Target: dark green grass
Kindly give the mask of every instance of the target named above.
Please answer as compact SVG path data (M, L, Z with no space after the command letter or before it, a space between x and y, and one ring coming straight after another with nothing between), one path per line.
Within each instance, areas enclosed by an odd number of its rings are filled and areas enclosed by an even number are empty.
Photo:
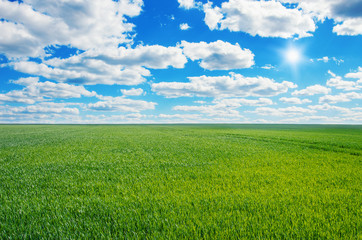
M361 239L362 163L362 126L289 125L96 125L88 126L78 125L0 125L0 239L152 239Z

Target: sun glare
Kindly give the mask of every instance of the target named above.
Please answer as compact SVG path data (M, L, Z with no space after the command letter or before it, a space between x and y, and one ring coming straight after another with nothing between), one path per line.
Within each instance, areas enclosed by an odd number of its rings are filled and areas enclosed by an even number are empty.
M285 53L285 57L287 62L292 65L296 65L301 61L302 57L301 51L298 49L293 47L288 49L287 49Z

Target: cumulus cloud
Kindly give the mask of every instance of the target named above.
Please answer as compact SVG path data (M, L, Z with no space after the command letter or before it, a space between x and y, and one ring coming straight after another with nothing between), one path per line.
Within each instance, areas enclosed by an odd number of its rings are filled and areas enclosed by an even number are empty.
M89 114L85 116L86 117L81 120L81 123L95 123L100 124L98 123L105 124L109 124L130 123L148 123L150 122L145 119L149 116L139 113L118 114L109 115L101 114L96 113L98 114L97 115L93 115Z
M362 93L353 92L349 92L347 93L341 93L337 95L328 95L320 97L319 100L320 103L329 103L334 104L340 102L349 102L355 99L362 99Z
M348 1L342 0L279 0L267 1L245 0L230 0L227 2L223 2L220 7L214 6L210 1L202 6L205 14L205 24L212 30L225 30L245 32L253 36L258 35L262 37L279 37L284 38L297 37L299 38L309 36L316 30L314 19L321 21L327 18L334 20L335 24L333 31L339 35L358 35L362 34L362 5L360 0L352 0ZM295 8L287 7L281 4L297 4Z
M294 83L286 81L279 83L271 79L262 77L245 77L239 74L232 73L228 76L211 76L189 77L190 82L167 82L153 83L151 86L153 91L160 95L171 98L184 96L189 97L195 96L204 97L241 97L254 96L258 97L275 96L279 94L287 92L289 88L295 88L296 86Z
M199 114L159 114L158 118L173 119L190 120L196 120L201 118L203 116Z
M77 48L85 50L95 48L106 48L111 45L116 46L121 43L130 42L127 32L132 31L133 25L127 22L125 16L133 17L139 15L143 4L143 0L118 0L120 1L104 0L69 1L53 0L25 0L20 3L0 0L0 15L5 21L0 21L0 51L9 57L18 57L27 56L36 57L44 54L44 47L52 45L70 45Z
M325 104L319 105L315 105L307 106L311 109L321 111L328 111L332 110L341 112L348 113L351 111L350 109L336 106L327 104L326 102Z
M362 85L360 85L356 82L350 81L346 81L341 78L343 77L337 76L328 80L327 81L326 85L330 87L333 87L337 89L341 89L349 91L352 90L357 90L362 88Z
M74 56L67 59L54 59L47 61L44 63L38 63L30 61L11 62L9 66L13 66L14 70L33 75L42 76L46 78L60 82L63 82L90 85L101 84L114 85L112 84L135 85L145 82L144 76L150 76L150 71L142 67L136 67L122 68L116 65L110 65L100 60L82 58L78 56Z
M298 4L298 8L300 8L306 13L317 18L322 21L327 18L333 19L336 24L332 30L339 35L358 35L362 34L362 4L360 0L351 0L347 1L343 0L285 0L278 0L284 3L294 3Z
M71 103L68 104L64 103L52 103L44 102L33 105L23 106L15 106L17 107L6 105L0 106L0 122L11 123L11 122L22 123L53 123L56 121L60 121L62 122L67 121L72 122L72 120L79 118L79 109L76 107L70 107Z
M306 108L297 107L293 106L294 107L280 108L260 107L257 108L253 111L247 111L250 113L254 113L259 115L270 116L288 116L286 117L292 116L308 114L313 114L317 111Z
M357 90L362 89L362 72L360 67L358 70L360 70L359 71L346 74L345 77L350 78L354 78L359 80L355 81L349 81L343 80L343 78L337 75L330 71L327 72L331 75L331 78L328 80L327 81L326 85L337 89L341 89L347 91Z
M126 96L139 96L143 94L144 93L143 89L139 88L135 89L137 88L133 88L128 90L124 89L121 89L122 94Z
M184 54L193 61L201 59L200 66L205 69L212 70L226 70L235 69L248 68L254 65L254 54L248 49L242 49L237 43L234 45L230 43L219 40L218 41L209 43L204 42L196 43L191 43L184 41L180 42L183 49Z
M362 85L362 67L360 67L359 66L358 71L349 73L345 75L346 78L350 78L357 79L357 84Z
M197 112L201 114L205 114L208 116L214 117L233 118L242 118L242 117L237 109L243 106L264 106L273 104L272 100L267 98L252 99L234 98L230 98L226 99L215 99L211 104L197 105L198 106L192 105L179 105L172 108L176 111Z
M271 99L267 98L251 99L237 98L228 98L226 99L216 99L212 102L215 104L221 107L225 107L225 108L230 107L239 108L237 107L246 106L261 106L272 105L273 103L273 101Z
M35 77L30 77L26 78L21 78L17 80L10 81L15 84L24 86L23 90L13 90L8 92L4 94L0 94L0 102L17 102L29 104L32 104L38 101L42 101L50 99L60 98L64 99L75 98L81 98L82 96L89 97L96 96L96 92L91 92L87 90L82 86L78 86L62 83L55 83L47 81L43 82L39 82L39 78Z
M135 112L135 113L146 110L150 110L154 109L157 104L153 102L149 102L141 100L134 100L121 97L101 96L97 96L102 100L95 103L89 103L87 106L89 110L100 111L109 111L130 112Z
M5 34L0 34L0 53L5 54L9 59L20 58L15 61L10 61L9 65L17 71L46 78L60 82L95 85L94 84L111 84L134 85L144 82L146 77L151 75L149 69L183 68L187 60L182 51L179 47L166 47L158 45L148 46L141 45L131 48L133 25L127 22L126 16L133 17L140 14L143 4L143 0L121 0L117 1L107 0L64 1L58 0L47 1L31 0L25 0L20 3L0 0L0 15L5 21L0 21L0 31ZM50 46L56 47L63 46L81 50L71 57L63 59L53 57L51 52L45 50ZM40 57L40 61L35 62L27 60L27 57Z
M64 104L60 103L61 104L53 103L40 103L36 105L23 106L19 107L11 107L11 112L19 114L36 113L38 114L43 113L47 113L68 114L79 114L79 110L80 109L76 108L65 107Z
M180 29L183 30L187 30L191 28L187 23L183 23L181 24L180 25Z
M87 59L89 58L94 59L101 60L108 64L126 66L126 67L141 66L148 68L155 69L164 69L169 67L169 66L177 68L183 68L187 60L182 51L179 47L166 47L157 45L146 46L140 45L133 49L123 47L115 48L111 48L100 50L95 50L84 53L82 57Z
M178 0L179 6L181 8L188 9L195 8L197 5L194 0Z
M310 36L315 30L315 25L312 17L300 10L295 8L293 9L283 6L280 2L274 1L230 0L227 2L222 3L221 7L213 7L212 2L209 2L203 5L203 9L205 13L205 22L211 30L223 30L227 29L231 31L237 32L239 31L248 33L253 36L258 35L262 37L273 37L290 38L295 36L300 37Z
M124 47L103 49L105 51L95 50L90 50L86 52L63 59L59 58L51 58L40 63L29 61L21 61L11 62L9 65L13 67L16 71L40 76L57 81L90 85L99 84L106 84L110 85L115 84L132 85L136 85L145 81L144 77L152 75L147 68L158 69L164 69L170 67L183 68L187 60L182 51L179 47L165 47L157 45L151 46L138 46L133 49Z
M320 94L326 94L330 93L331 89L328 88L320 85L319 84L315 84L317 85L309 86L306 88L301 90L297 90L292 93L293 96L310 96Z
M312 101L308 99L302 99L294 97L291 98L283 97L279 99L281 102L289 104L300 104L311 103Z
M195 106L186 106L180 105L178 106L173 107L173 110L178 111L197 112L213 117L225 117L230 118L230 117L234 118L236 117L237 118L241 117L240 112L231 107L227 108L225 108L219 105L215 105Z

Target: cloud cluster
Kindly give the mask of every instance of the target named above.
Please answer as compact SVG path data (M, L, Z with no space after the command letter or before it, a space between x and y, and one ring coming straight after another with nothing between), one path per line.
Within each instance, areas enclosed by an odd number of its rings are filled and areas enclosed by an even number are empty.
M90 59L84 59L78 56L73 56L75 57L60 60L57 64L57 66L53 66L51 61L43 63L39 63L31 61L25 61L13 62L8 65L13 66L14 70L24 73L45 77L45 78L61 82L89 85L102 84L106 84L110 85L114 84L133 85L139 84L145 81L144 76L149 76L150 74L149 70L141 67L125 68L121 69L120 66L107 64L100 60Z
M196 7L196 4L194 0L178 0L179 6L180 8L189 9Z
M170 66L177 68L182 68L187 61L180 48L176 47L165 47L157 45L151 46L139 46L133 49L125 48L124 47L103 49L105 51L96 50L92 50L63 59L57 58L46 60L41 63L30 61L18 61L10 63L16 71L40 76L57 81L90 85L99 84L110 84L136 85L145 81L145 76L150 76L150 71L144 67L155 69L167 68Z
M362 67L360 67L359 66L358 71L349 73L345 75L346 78L350 78L357 79L357 84L361 85L362 83Z
M312 114L316 113L316 111L310 109L298 107L292 106L294 107L280 108L260 107L257 108L253 111L247 111L250 113L254 113L259 115L268 116L286 116L286 117L299 115Z
M279 99L281 102L289 104L298 104L298 105L300 104L311 103L312 101L308 99L302 99L294 97L289 98L285 97L283 97Z
M184 97L191 97L195 96L202 97L243 97L254 96L258 97L275 96L279 94L287 92L289 88L294 88L298 87L294 83L286 81L279 83L271 79L262 77L245 77L240 74L231 73L229 76L211 76L189 77L190 82L167 82L153 83L151 86L153 91L160 95L170 98L186 96Z
M82 96L89 97L96 96L96 92L91 92L87 90L82 86L71 85L64 83L55 83L47 81L43 82L39 82L39 78L35 77L29 77L27 78L21 78L17 80L11 81L15 84L24 86L23 90L13 90L8 92L4 94L0 94L0 102L17 102L29 104L33 104L36 102L59 98L65 99L74 98L81 98Z
M359 99L358 100L362 99L362 93L354 92L349 92L347 93L342 93L335 95L326 95L319 98L319 102L322 103L328 103L333 104L341 102L349 102L355 99Z
M139 96L143 94L144 92L142 88L133 88L128 90L124 89L121 89L122 94L125 96Z
M131 41L127 33L133 30L133 25L127 22L125 16L133 17L139 15L143 2L142 0L120 0L118 1L106 0L64 1L60 0L25 0L20 3L16 1L11 2L6 0L0 0L0 16L6 21L0 21L0 51L10 58L28 56L35 57L40 56L45 54L44 49L46 46L57 45L70 45L79 49L86 50L96 48L104 48Z
M279 2L275 1L232 0L227 1L229 2L223 2L221 7L213 6L212 2L209 2L203 5L203 9L205 13L205 22L210 29L224 30L227 29L234 32L240 31L245 32L253 36L258 35L262 37L273 37L290 38L295 36L300 37L310 36L310 33L315 31L315 25L312 17L303 13L304 12L296 8L292 9L284 6Z
M254 36L258 35L262 37L274 37L287 38L296 37L300 38L310 36L316 29L315 22L322 21L327 18L334 20L335 24L333 31L339 35L358 35L362 34L362 4L360 0L351 0L347 1L343 0L278 0L265 1L249 0L229 0L221 4L221 6L214 6L213 1L209 1L204 4L190 0L179 0L180 7L187 9L198 7L205 13L204 21L211 30L227 30L237 32L244 32Z
M310 86L309 86L304 89L300 90L297 90L292 93L293 96L310 96L320 94L327 94L331 92L331 89L328 88L318 84Z
M341 0L279 0L280 2L287 3L294 3L298 4L298 8L301 8L305 13L323 21L326 18L333 19L336 24L332 30L339 35L358 35L362 34L362 2L359 0L347 0L349 1Z
M89 110L98 111L107 111L128 112L132 112L137 113L141 111L155 109L156 104L158 103L144 101L142 100L135 100L129 99L122 97L100 96L97 97L102 101L99 101L95 103L90 103L86 106Z
M333 88L339 89L346 90L346 91L362 89L362 83L361 81L357 82L353 81L347 81L343 80L343 78L339 76L335 76L326 81L328 82L325 84L330 87L335 87Z
M201 60L200 65L202 68L210 70L225 70L236 69L249 68L254 65L254 54L248 49L242 49L237 43L234 45L230 43L219 40L218 41L209 43L203 42L195 43L191 43L184 41L181 42L181 46L185 55L193 61L197 60Z
M58 121L63 122L68 122L72 123L74 119L79 119L79 109L76 107L71 107L72 104L58 103L44 102L33 105L23 106L17 106L17 107L6 105L0 105L0 122L9 123L9 122L26 123L42 122L43 123L53 123Z
M135 48L128 48L122 47L102 49L89 51L81 55L86 59L92 59L101 60L106 63L112 65L118 65L126 67L138 67L140 66L153 69L164 69L170 67L179 68L183 68L187 60L182 51L179 47L166 47L158 45L147 46L140 45Z
M238 110L240 108L244 106L265 106L273 104L272 100L267 98L252 99L236 98L228 98L224 99L215 99L212 104L192 105L178 105L172 108L176 111L197 112L203 114L204 114L210 117L217 117L228 118L243 119L243 117Z

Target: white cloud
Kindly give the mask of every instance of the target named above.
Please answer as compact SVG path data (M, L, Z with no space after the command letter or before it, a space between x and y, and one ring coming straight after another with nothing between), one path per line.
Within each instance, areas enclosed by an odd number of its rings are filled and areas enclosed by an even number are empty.
M333 77L328 80L327 81L326 85L337 89L341 89L347 91L357 90L362 89L362 70L361 68L357 69L360 70L357 72L349 73L345 75L345 77L350 78L355 78L359 80L355 81L344 81L342 77L338 76L332 72L330 71L327 72Z
M217 7L212 7L212 2L202 5L205 13L205 22L211 30L217 29L219 30L223 30L227 29L235 32L240 31L248 33L253 36L258 35L262 37L273 37L290 38L294 36L302 37L311 36L310 32L315 32L315 25L311 16L298 9L292 9L284 7L280 2L274 1L262 1L240 0L230 0L227 2L223 2L221 8Z
M362 88L362 85L358 85L357 82L350 81L346 81L341 78L343 77L337 76L328 80L327 81L326 85L330 87L333 87L337 89L341 89L349 91L352 90L357 90Z
M13 66L14 70L33 75L42 76L46 78L60 82L64 82L82 84L88 85L101 84L114 85L112 84L136 85L145 81L144 76L149 76L150 74L149 70L139 67L120 68L120 66L107 64L100 60L80 58L79 56L74 56L70 58L57 61L55 59L49 60L49 64L39 63L27 61L23 61L10 63L10 66Z
M229 107L230 108L225 108L218 105L214 105L196 106L186 106L180 105L172 108L173 110L178 111L197 112L213 117L219 116L220 117L233 118L237 118L241 117L239 111L238 111L233 108Z
M124 66L128 67L141 66L148 68L155 69L164 69L169 67L169 66L177 68L183 68L187 60L182 51L179 47L166 47L157 45L146 46L140 45L133 49L123 47L115 48L111 48L99 50L94 50L84 53L82 57L101 60L108 64Z
M57 121L63 122L66 121L73 122L73 120L79 118L79 109L75 107L71 107L67 106L73 104L57 103L52 103L45 102L34 105L15 107L6 105L0 106L0 122L9 123L13 122L20 123L53 123Z
M312 101L308 99L302 99L294 97L291 98L283 97L279 99L281 102L291 104L300 104L311 103Z
M200 114L160 114L159 116L160 118L173 119L178 119L187 120L191 119L193 120L202 118Z
M129 99L122 97L101 96L97 96L102 100L95 103L92 103L88 104L88 109L96 111L109 111L130 112L135 112L135 113L146 110L153 110L157 104L158 103L144 101L142 100L135 100Z
M261 98L253 100L252 99L234 98L227 99L215 99L211 104L199 105L195 106L179 105L171 108L176 111L197 112L202 114L206 114L207 116L216 117L221 117L225 119L230 118L236 118L238 119L243 118L237 109L243 106L259 106L272 105L273 103L271 99L265 98Z
M358 35L362 34L362 2L358 0L300 0L278 0L285 3L297 3L299 8L301 8L304 12L313 16L317 18L322 21L326 18L333 19L336 24L332 30L339 35Z
M271 64L267 64L263 66L260 68L268 70L273 69L275 69L275 66L272 66Z
M216 6L217 7L212 7L212 2L209 2L203 5L203 10L205 14L205 16L204 20L206 24L209 28L211 30L219 29L219 23L223 18L224 17L222 13L220 8Z
M202 59L201 60L200 66L205 69L212 70L226 70L235 69L248 68L254 65L254 54L248 49L241 49L237 42L235 45L219 40L218 41L209 43L204 42L196 43L191 43L184 41L180 42L183 49L184 54L193 61Z
M333 61L338 65L339 65L345 61L342 59L338 59L335 57L331 57L325 56L323 57L314 59L310 59L311 62L317 61L320 62L328 63L329 61Z
M275 96L279 94L287 92L289 88L296 88L295 84L291 82L285 81L278 83L271 79L262 77L245 77L239 74L230 73L230 76L211 76L189 77L190 82L168 82L152 83L152 91L156 92L158 95L162 95L170 98L175 97L180 97L184 96L189 97L195 96L204 97L241 97L254 96L258 97Z
M139 15L143 4L142 0L119 0L121 1L103 0L68 1L56 0L24 0L23 3L11 2L4 0L0 0L0 15L5 21L0 21L0 51L9 57L16 57L29 56L36 57L44 54L43 48L50 45L69 45L84 50L96 48L102 49L131 41L126 32L132 31L133 25L126 22L126 15L132 17Z
M180 25L180 29L183 30L187 30L191 28L187 23L183 23L181 24Z
M61 83L55 83L47 81L43 82L39 82L39 78L35 77L29 77L27 78L21 78L11 82L25 87L21 90L13 90L9 92L4 94L0 94L0 102L17 102L29 104L32 104L38 101L42 101L50 99L59 98L65 99L74 98L81 98L82 96L89 97L97 95L95 92L91 92L87 90L82 86L78 86Z
M237 98L228 98L226 99L216 99L212 102L215 104L221 107L225 107L225 108L230 107L239 108L237 107L246 106L261 106L272 105L273 103L273 101L271 99L267 98L251 99Z
M121 89L122 94L126 96L139 96L143 94L144 93L143 89L139 88L135 89L137 88L133 88L128 90L124 89Z
M196 6L196 4L194 0L178 0L179 6L181 8L188 9L195 8Z
M358 18L354 19L347 19L343 21L343 23L337 25L333 28L333 32L335 32L339 35L347 35L351 36L360 35L362 34L362 18Z
M321 111L330 111L332 110L341 112L348 113L351 111L350 109L336 106L330 105L326 103L322 105L315 105L307 106L311 109Z
M43 77L60 82L94 85L95 84L107 84L136 85L144 82L146 77L151 75L149 69L164 69L170 67L183 68L187 60L182 51L179 47L166 47L158 45L148 46L140 45L134 48L119 46L122 44L131 43L133 25L127 22L125 16L133 17L139 15L143 4L143 0L121 0L117 1L105 0L66 1L58 0L26 0L21 3L0 0L0 15L5 21L0 21L0 31L5 34L0 34L0 52L11 58L21 58L8 64L17 71ZM74 56L64 59L52 58L44 61L45 53L44 48L62 46L62 45L82 50ZM28 56L39 57L43 60L41 63L25 60ZM48 53L48 57L52 55Z
M130 123L149 123L149 121L145 120L148 116L143 114L137 113L130 113L128 114L121 114L109 115L101 114L93 115L89 114L84 117L86 118L81 119L81 123L86 123L109 124Z
M106 84L110 85L115 84L132 85L136 85L145 81L145 76L150 76L150 71L145 68L164 69L171 66L177 68L183 68L187 60L182 51L179 47L165 47L157 45L151 46L138 46L134 49L121 47L104 49L104 51L96 50L90 50L81 54L72 56L66 59L54 58L39 63L28 61L16 61L9 64L17 71L40 76L61 82L66 82L90 85L99 84Z
M336 95L327 95L319 98L319 102L322 103L330 103L332 104L340 102L349 102L355 99L362 99L362 93L353 92L349 92L347 93L343 93Z
M331 89L327 88L318 84L317 85L309 86L306 88L298 91L298 90L295 91L291 94L294 96L310 96L318 94L326 94L330 93Z
M359 67L357 72L352 72L345 75L346 78L351 78L358 79L357 82L357 84L362 85L362 67Z
M254 113L259 115L270 116L285 116L289 117L292 116L308 114L312 114L316 113L316 111L310 109L298 107L292 106L294 107L280 108L260 107L257 108L253 111L247 111L250 113Z
M324 56L326 57L318 58L317 61L322 61L326 63L329 61L329 57L328 56Z

